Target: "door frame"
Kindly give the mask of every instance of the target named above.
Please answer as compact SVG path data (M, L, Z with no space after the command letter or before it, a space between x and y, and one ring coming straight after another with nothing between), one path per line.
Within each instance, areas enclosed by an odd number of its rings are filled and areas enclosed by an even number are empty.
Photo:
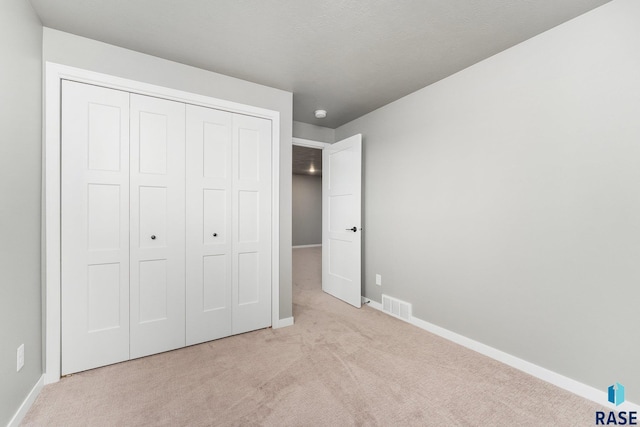
M44 380L46 385L59 381L61 372L61 184L61 80L69 80L190 104L268 119L272 121L272 245L271 249L272 269L271 285L272 289L271 319L273 329L291 324L288 318L280 322L279 315L280 276L279 265L280 230L279 223L280 126L280 113L275 111L179 90L49 62L45 62L43 153L43 211L42 233L44 237L42 257L43 277L43 315L45 338Z
M292 145L300 146L309 148L313 148L322 150L332 144L313 140L293 137L292 140Z

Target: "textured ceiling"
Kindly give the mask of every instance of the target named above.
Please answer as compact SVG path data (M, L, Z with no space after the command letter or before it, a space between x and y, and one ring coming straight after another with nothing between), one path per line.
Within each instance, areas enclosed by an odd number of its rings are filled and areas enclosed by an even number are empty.
M292 158L293 158L292 170L293 174L317 176L322 176L322 150L318 149L303 147L294 145ZM313 166L313 173L311 170L311 166Z
M607 0L355 0L181 0L30 0L45 26L258 83L294 92L294 120L334 128L447 76L609 1ZM328 110L328 117L322 121L313 118L313 111L320 108Z

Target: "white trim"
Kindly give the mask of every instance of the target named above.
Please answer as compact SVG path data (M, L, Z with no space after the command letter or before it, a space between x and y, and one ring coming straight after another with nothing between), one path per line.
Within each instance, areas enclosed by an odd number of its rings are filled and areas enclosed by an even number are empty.
M60 306L61 302L60 289L61 272L60 267L61 256L60 249L61 232L60 227L60 130L61 80L71 80L185 103L268 119L272 121L272 303L271 311L272 325L279 324L279 287L280 279L279 268L280 252L279 231L280 135L280 116L279 112L210 97L94 72L58 64L45 62L45 73L44 107L45 113L44 148L44 209L45 221L44 246L45 302L44 306L45 328L45 384L57 382L60 378L61 338L60 323L61 315Z
M288 318L283 319L279 319L277 323L274 324L273 329L277 329L294 325L294 318L293 316Z
M272 123L272 226L272 246L271 250L272 266L272 279L271 277L272 297L271 311L272 317L272 326L278 324L280 320L280 306L279 302L280 294L280 272L279 268L280 258L280 193L279 189L280 181L280 116L279 112L267 110L274 116L271 117Z
M321 244L311 244L309 245L302 245L292 246L292 249L311 248L312 247L320 247L323 245Z
M323 149L331 145L331 144L323 142L311 140L300 138L293 137L292 140L292 144L297 146L301 146L311 148Z
M467 348L491 358L565 390L604 406L608 406L617 411L623 410L640 412L640 405L627 401L617 407L608 403L607 392L600 390L519 358L507 353L433 324L413 316L408 323ZM386 314L383 310L381 303L362 297L364 303Z
M44 236L45 254L44 264L45 274L44 292L45 304L45 384L57 382L60 377L61 353L61 332L60 328L61 310L60 280L61 276L61 259L60 196L60 119L60 72L47 63L45 67L45 89L44 93L45 115L45 135L43 151L45 155L44 172L45 181L43 189L45 196L45 232Z
M19 426L30 409L44 386L44 373L38 380L17 411L9 422L7 427L15 427Z

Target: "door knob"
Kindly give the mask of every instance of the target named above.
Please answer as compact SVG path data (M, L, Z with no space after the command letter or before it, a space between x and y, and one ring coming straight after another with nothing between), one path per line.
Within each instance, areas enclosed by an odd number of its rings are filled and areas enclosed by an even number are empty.
M151 239L154 240L156 239L156 236L155 235L151 235Z
M346 229L347 231L351 231L355 232L357 231L357 227L354 226L354 227Z
M217 233L213 233L213 237L217 237Z

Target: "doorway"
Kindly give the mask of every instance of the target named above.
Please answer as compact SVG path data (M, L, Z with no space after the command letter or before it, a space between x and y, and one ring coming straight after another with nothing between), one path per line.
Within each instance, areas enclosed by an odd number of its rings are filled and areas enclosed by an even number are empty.
M292 245L294 249L322 246L322 149L293 145L292 180Z
M46 307L45 312L45 339L45 384L57 382L61 375L61 352L62 298L61 274L62 264L62 195L68 194L62 191L62 171L67 163L63 162L61 137L63 82L72 81L98 88L107 88L148 98L161 99L188 107L198 106L218 111L224 111L238 116L264 119L272 122L265 134L270 134L270 141L279 141L279 116L277 112L230 102L139 82L106 75L52 63L46 63L45 107L46 115L44 146L45 151L44 164L44 178L46 182L46 191L44 196L45 218L45 244L44 248L45 262L44 266ZM271 242L269 251L271 256L265 256L271 267L270 282L271 301L264 310L270 315L272 327L282 327L284 322L279 320L279 286L271 286L271 284L279 284L279 217L278 213L279 199L279 168L267 166L263 182L270 182L271 197L263 197L271 210ZM96 144L88 145L103 154L97 157L87 155L84 162L77 163L104 173L108 172L119 173L127 170L128 165L117 157L117 153L124 155L130 153L129 149L108 151L100 150L109 135L114 142L113 132L94 132ZM125 109L108 108L102 103L94 103L96 113L91 117L129 124L129 119L118 120L118 113ZM113 246L113 235L103 231L111 228L101 226L90 229L101 231L90 235L93 240L89 240L93 246L85 245L95 252L96 242L106 242L103 246L109 248ZM112 218L109 214L119 209L107 209L103 208L105 197L93 197L89 200L95 207L92 211L97 219ZM97 319L93 319L93 329L99 331L112 327L116 322L111 320L120 314L115 309ZM107 271L92 272L96 289L108 279L113 278L112 282L116 283L115 267L110 266L115 262L108 262ZM99 196L104 196L101 191L115 198L116 191L107 184L98 183L91 190ZM138 236L143 235L148 245L162 242L162 237L154 230L145 234L140 232L134 234ZM271 165L277 165L279 160L279 144L272 144L269 156ZM174 225L171 221L160 222L163 231ZM129 212L122 215L120 225L130 220L130 208ZM107 298L94 292L92 301L100 301ZM117 292L111 292L109 301L116 300ZM159 186L146 184L152 193ZM153 275L138 274L136 278L146 278ZM82 197L88 198L89 191L80 192ZM113 208L117 203L108 203L107 208ZM162 318L152 313L151 320ZM122 240L132 246L126 235ZM115 126L108 129L119 128L122 132L125 127ZM150 168L157 166L158 162L152 162ZM80 218L89 222L86 215ZM117 228L124 232L124 225ZM157 212L154 208L145 212ZM151 311L137 310L146 314ZM81 302L87 305L88 298ZM131 200L125 197L123 203ZM124 106L132 106L125 101ZM128 187L122 184L123 191ZM144 135L149 135L154 132L148 132ZM162 202L162 206L169 206ZM138 153L142 150L134 150Z
M322 222L321 229L321 254L318 258L321 266L321 273L316 281L321 283L321 290L357 308L361 307L361 263L362 227L361 223L362 193L362 134L357 134L332 144L320 143L314 141L294 139L293 156L294 167L298 173L294 174L292 219L294 223L293 238L295 250L317 248L317 242L302 244L302 236L309 238L310 225L306 219L315 216L317 209L312 209L310 214L304 215L304 210L309 209L311 203L302 201L315 191L304 191L301 179L294 178L298 175L315 176L320 166L322 176L320 180L322 187L320 206ZM308 149L323 148L321 164L317 151ZM294 268L294 293L295 295L296 264ZM293 260L299 258L294 251Z
M294 138L292 154L292 241L293 299L294 307L299 304L300 292L321 292L322 254L322 159L323 149L330 144L309 140Z
M317 277L323 291L358 308L361 306L361 190L362 135L358 134L332 144L319 143L314 141L294 139L293 154L293 207L292 211L294 252L293 257L294 262L320 245L321 251L313 258L320 264L321 272ZM294 288L296 279L297 266L293 264L294 270ZM321 221L317 216L321 210ZM318 151L322 148L322 158ZM315 178L322 174L320 179ZM316 268L310 266L312 271Z

